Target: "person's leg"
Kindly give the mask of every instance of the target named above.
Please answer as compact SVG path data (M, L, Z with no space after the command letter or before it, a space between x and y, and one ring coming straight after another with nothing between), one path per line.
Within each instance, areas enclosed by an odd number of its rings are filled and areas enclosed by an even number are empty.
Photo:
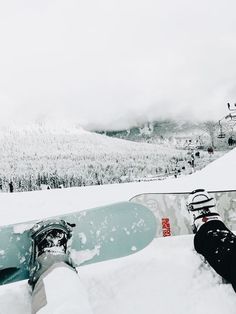
M61 313L65 313L90 314L92 313L88 298L86 291L81 282L78 275L74 269L66 263L61 262L59 263L55 263L50 267L40 276L35 285L32 292L32 314Z
M233 288L236 294L236 250L235 250L233 255L231 264L230 273L231 283Z
M32 251L31 262L29 266L29 283L32 288L32 314L57 313L67 313L88 314L92 313L85 290L81 282L69 253L68 246L68 241L72 236L72 230L71 225L62 220L52 220L38 223L31 229L32 247Z
M202 225L195 235L194 240L194 246L197 252L204 256L207 261L214 269L217 273L230 282L236 282L236 277L234 280L233 276L234 272L232 268L232 264L235 259L234 257L236 253L236 237L225 225L222 221L216 220L212 220ZM236 272L236 266L235 269Z
M233 265L236 265L236 236L226 227L217 211L216 201L213 195L202 189L196 189L188 195L187 208L192 217L192 224L195 235L194 240L194 246L197 252L203 255L208 263L209 263L216 272L232 284L236 292L236 267Z

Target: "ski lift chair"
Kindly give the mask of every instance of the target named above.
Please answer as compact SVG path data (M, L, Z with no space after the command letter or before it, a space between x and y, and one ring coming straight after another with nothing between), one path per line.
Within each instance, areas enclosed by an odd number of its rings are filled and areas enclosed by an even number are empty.
M220 134L219 132L219 136L218 134L217 138L222 139L226 137L226 134L221 132Z

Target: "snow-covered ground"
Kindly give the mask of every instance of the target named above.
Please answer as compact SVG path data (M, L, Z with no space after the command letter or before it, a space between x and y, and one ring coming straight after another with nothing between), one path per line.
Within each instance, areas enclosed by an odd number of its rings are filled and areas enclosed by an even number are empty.
M163 181L141 182L95 186L89 186L77 188L57 189L41 191L14 193L0 193L0 225L3 225L35 219L39 219L54 215L66 213L104 205L121 201L126 201L138 194L143 193L181 192L185 191L187 192L200 187L213 191L216 190L231 190L236 188L235 177L234 175L236 167L236 150L234 149L222 157L209 164L206 168L191 175L181 177L177 179L167 179Z
M193 314L220 314L224 313L233 314L236 310L236 296L230 285L222 284L221 279L209 268L203 263L200 257L193 251L192 236L181 236L155 239L147 248L131 256L119 259L81 267L79 271L81 280L87 291L94 314L138 314L155 313L180 314L184 313ZM79 210L130 199L134 195L145 192L159 192L190 191L196 188L203 187L209 190L236 189L235 176L236 150L232 150L228 154L208 165L205 169L192 175L178 179L170 179L164 181L88 187L46 191L6 194L0 194L0 202L1 206L0 219L1 225L33 219L37 219L62 213ZM26 281L0 287L0 314L30 314L30 295L28 291Z

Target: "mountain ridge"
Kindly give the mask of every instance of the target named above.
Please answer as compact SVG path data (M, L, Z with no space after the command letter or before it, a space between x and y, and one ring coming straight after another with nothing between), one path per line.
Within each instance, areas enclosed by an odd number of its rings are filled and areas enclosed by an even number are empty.
M185 137L189 137L195 135L201 135L203 132L203 122L195 122L180 120L165 119L165 120L148 121L144 123L138 123L130 128L117 130L113 130L109 129L105 130L98 130L94 129L93 131L100 134L104 134L111 137L116 137L128 140L137 141L151 141L155 142L157 139L167 137L178 137L176 136Z

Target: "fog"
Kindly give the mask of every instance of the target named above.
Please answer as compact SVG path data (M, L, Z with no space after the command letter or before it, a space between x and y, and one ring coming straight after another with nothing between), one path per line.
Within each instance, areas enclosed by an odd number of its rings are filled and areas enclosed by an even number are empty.
M120 128L132 125L137 121L152 120L163 118L192 119L218 119L227 114L226 102L236 102L236 29L234 19L236 5L233 0L224 1L218 0L178 0L85 0L52 0L30 1L9 0L0 2L0 70L0 125L13 124L24 124L34 121L38 123L66 121L87 127Z

